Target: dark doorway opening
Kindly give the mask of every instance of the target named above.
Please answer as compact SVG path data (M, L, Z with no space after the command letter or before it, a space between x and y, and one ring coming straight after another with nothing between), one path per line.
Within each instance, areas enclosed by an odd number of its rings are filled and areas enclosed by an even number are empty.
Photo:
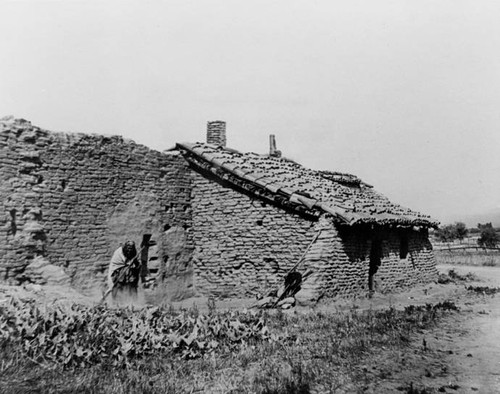
M400 259L405 259L408 257L409 249L408 235L406 233L402 233L400 237Z
M376 290L375 276L381 264L382 258L382 243L380 239L373 239L371 244L369 264L369 281L368 285L369 287L369 291L372 292Z

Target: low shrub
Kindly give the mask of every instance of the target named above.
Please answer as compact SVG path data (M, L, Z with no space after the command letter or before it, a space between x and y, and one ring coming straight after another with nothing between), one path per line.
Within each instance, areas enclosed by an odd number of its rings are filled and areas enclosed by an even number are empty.
M439 284L444 284L461 282L466 281L478 281L479 279L474 273L468 272L467 274L463 275L459 274L458 272L453 269L449 269L448 273L440 273L437 280Z
M457 272L453 269L452 269L448 271L448 275L452 280L459 281L477 281L479 278L473 273L469 272L464 275L462 275Z
M130 309L110 309L104 306L89 307L78 305L67 307L55 306L43 308L37 307L34 302L11 300L8 304L0 307L0 347L13 346L19 348L28 357L35 361L48 361L64 366L85 366L103 363L118 365L127 364L131 359L144 357L156 353L171 353L183 359L195 358L214 351L224 352L233 351L241 345L264 340L272 340L268 329L259 313L213 313L207 316L201 315L196 310L177 312L159 307L148 307L138 311Z
M469 286L468 285L467 290L481 295L493 295L500 292L500 288L491 287L485 286Z
M155 307L138 310L75 306L67 307L54 306L42 308L31 302L14 301L0 307L0 392L31 392L168 393L213 392L293 393L322 392L358 392L367 385L376 385L382 370L387 378L392 367L383 363L399 362L383 354L406 354L414 333L435 325L440 317L458 309L453 302L412 306L403 309L365 310L354 309L342 312L310 312L302 314L259 312L224 312L211 308L207 317L196 311L177 311ZM370 369L366 365L377 365L379 370Z

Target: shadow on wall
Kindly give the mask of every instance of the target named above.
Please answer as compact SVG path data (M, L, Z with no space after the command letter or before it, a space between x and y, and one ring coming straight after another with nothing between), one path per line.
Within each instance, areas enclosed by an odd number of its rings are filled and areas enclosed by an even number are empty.
M413 254L432 251L432 244L426 235L416 231L400 229L396 230L378 229L372 229L367 226L355 226L351 227L343 226L339 230L339 234L342 240L345 252L350 262L369 261L371 256L372 259L380 259L383 261L390 257L390 254L395 254L402 260L406 259Z
M341 239L344 250L350 262L354 263L362 261L368 261L372 244L372 239L373 235L370 228L363 226L355 226L351 227L347 226L339 226L338 232ZM381 239L379 235L378 239Z
M339 232L349 262L362 268L362 275L367 286L368 292L379 291L384 292L406 287L420 283L428 282L432 280L433 267L432 246L425 231L416 231L408 229L402 229L372 228L368 226L343 227Z

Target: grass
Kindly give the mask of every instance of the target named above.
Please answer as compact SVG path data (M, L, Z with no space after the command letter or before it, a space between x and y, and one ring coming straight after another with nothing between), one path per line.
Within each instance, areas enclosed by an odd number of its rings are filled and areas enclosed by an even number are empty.
M450 250L452 251L444 250L434 250L437 265L438 264L467 265L474 266L500 266L500 251L494 250Z
M183 359L178 352L168 351L153 352L146 357L133 357L120 364L96 360L84 367L63 367L56 362L28 359L21 343L14 338L0 341L0 392L23 393L201 393L209 392L228 393L265 393L356 392L364 390L378 380L390 379L395 365L399 368L412 368L404 358L413 335L435 326L441 316L457 309L450 302L433 305L407 307L404 311L395 309L359 311L355 310L339 313L310 312L305 314L286 314L279 310L259 314L258 318L264 321L269 330L269 338L243 341L232 347L220 346L212 352L200 354L194 359ZM210 316L215 319L224 319L228 313L212 309ZM403 382L401 392L417 392L411 382ZM191 311L196 316L199 311Z

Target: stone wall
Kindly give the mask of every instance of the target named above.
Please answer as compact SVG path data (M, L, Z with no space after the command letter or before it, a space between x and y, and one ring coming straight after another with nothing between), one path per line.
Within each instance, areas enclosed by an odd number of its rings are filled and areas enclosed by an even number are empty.
M314 237L316 223L294 213L290 213L240 192L209 177L195 173L192 204L193 210L193 230L195 246L195 291L200 294L221 297L231 297L252 296L274 286L298 260Z
M216 180L210 175L195 174L193 193L193 228L195 247L195 291L200 294L224 297L252 296L268 289L279 282L290 268L307 252L299 271L303 274L309 273L303 284L303 291L309 299L316 299L322 296L343 297L367 295L369 291L370 252L373 236L381 240L382 249L381 264L375 276L376 291L387 292L401 289L435 280L437 273L431 246L425 233L409 230L404 233L408 241L408 252L406 258L400 258L401 244L401 232L380 227L373 230L360 226L339 228L328 215L323 215L317 222L273 206L238 191L229 185ZM308 249L309 244L319 232L317 239Z
M307 268L313 272L310 278L305 279L303 290L309 293L309 298L315 299L324 296L330 297L341 296L354 296L366 294L368 282L368 262L365 255L366 241L357 232L353 232L357 238L355 243L341 238L336 226L330 217L324 216L319 221L318 229L322 232L307 254L306 261ZM348 256L348 251L359 257L352 259Z
M341 240L339 245L336 260L349 269L339 269L339 274L330 289L330 294L335 295L363 294L368 292L369 285L370 250L375 239L381 244L381 263L374 275L374 290L383 293L405 289L417 285L431 282L437 278L437 271L433 252L426 231L417 231L409 229L392 229L376 227L372 229L362 226L355 226L351 228L343 226L337 231ZM407 252L403 259L402 250L405 238Z
M28 122L11 118L0 120L0 281L18 283L25 279L24 270L36 256L43 256L56 266L62 267L72 279L72 283L84 288L86 284L100 282L105 276L111 254L126 239L132 239L139 245L148 233L156 245L156 254L162 275L173 277L185 287L177 291L191 292L192 276L192 239L191 235L190 170L182 157L176 153L164 154L116 136L110 137L94 135L54 133L34 127Z
M238 190L213 175L192 170L179 152L161 153L116 136L52 133L38 128L23 120L3 119L0 125L0 281L16 284L26 280L39 258L65 271L73 285L85 289L89 285L103 283L111 254L125 239L133 239L138 245L146 235L153 241L149 258L166 284L164 296L176 299L196 294L223 297L253 296L275 286L305 253L305 258L299 272L309 273L302 289L311 297L364 295L368 293L370 252L374 239L381 244L381 264L374 278L375 290L383 292L398 290L434 280L437 274L431 245L425 232L361 226L337 226L328 214L318 220L266 203L247 192Z
M428 238L426 231L409 231L405 232L393 230L388 232L387 236L383 242L383 258L382 263L376 275L377 279L378 291L384 292L388 292L405 289L421 284L428 283L437 279L437 270L431 244ZM406 258L401 258L401 237L407 237L408 243L408 252Z

